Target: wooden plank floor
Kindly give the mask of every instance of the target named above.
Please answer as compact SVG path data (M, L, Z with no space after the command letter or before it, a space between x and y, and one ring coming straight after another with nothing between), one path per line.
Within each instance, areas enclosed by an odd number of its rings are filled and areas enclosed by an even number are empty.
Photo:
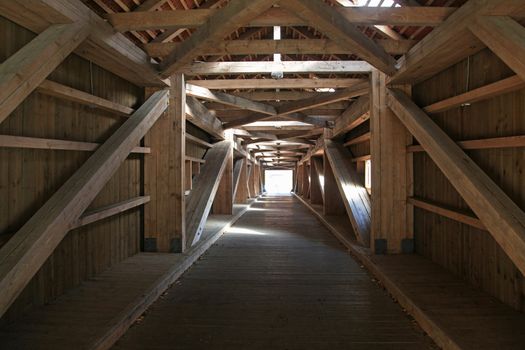
M349 255L347 251L329 232L300 202L292 197L267 197L259 200L236 224L231 230L219 239L183 277L148 310L142 319L117 342L114 349L426 349L436 347L433 343L356 261Z
M228 227L233 218L242 214L250 206L246 205L235 205L233 216L221 215L213 215L208 218L201 240L202 244L193 248L184 254L141 253L131 257L115 265L103 273L75 288L48 305L34 309L15 322L0 327L0 349L29 349L33 350L42 349L62 350L105 348L112 345L144 310L150 304L154 301L216 240L224 227Z
M407 255L372 255L366 250L356 245L349 230L340 223L348 219L343 217L323 216L321 207L313 206L301 199L319 218L381 282L417 320L441 347L449 349L491 350L495 349L518 350L525 349L525 314L516 311L491 296L472 287L449 271L435 263L417 254Z

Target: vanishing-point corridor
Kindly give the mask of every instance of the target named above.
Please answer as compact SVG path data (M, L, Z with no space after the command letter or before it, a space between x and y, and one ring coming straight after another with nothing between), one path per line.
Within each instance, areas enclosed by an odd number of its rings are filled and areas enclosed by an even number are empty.
M350 256L346 250L310 212L294 197L262 197L173 287L146 312L145 316L118 341L115 348L120 349L385 349L424 349L433 347L432 342L358 263Z

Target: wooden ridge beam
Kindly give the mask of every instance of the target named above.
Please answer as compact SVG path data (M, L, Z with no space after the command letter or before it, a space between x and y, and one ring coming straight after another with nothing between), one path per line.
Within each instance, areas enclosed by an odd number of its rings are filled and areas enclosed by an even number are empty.
M230 106L236 107L247 110L272 115L278 114L275 107L271 105L254 101L241 97L219 92L214 92L206 88L199 86L190 84L186 84L186 95L191 96L208 101L215 102Z
M434 103L423 108L426 113L439 113L449 109L458 107L464 104L478 102L493 97L525 88L525 81L517 75L510 77L487 85L441 101Z
M269 40L261 39L263 40L237 40L223 41L206 48L205 55L210 56L243 55L270 55L275 53L300 55L305 54L349 54L353 53L351 48L341 47L329 39L307 39L299 40L295 39ZM414 40L409 40L375 39L374 41L385 50L388 54L400 55L406 53L418 42ZM158 57L162 58L167 56L174 50L180 47L180 43L172 42L167 43L148 43L143 46L146 52L152 57Z
M62 240L75 222L82 214L106 183L113 175L129 153L166 109L168 100L167 90L156 93L141 106L73 175L22 227L0 250L0 288L2 292L0 296L0 315L3 315Z
M333 134L332 138L338 138L349 131L360 125L366 121L370 119L370 99L369 95L363 95L351 104L346 111L342 113L342 115L335 120L335 124L333 130Z
M205 164L202 166L201 171L193 180L193 189L190 193L186 201L186 230L188 247L194 245L199 241L206 221L211 209L220 182L228 161L228 156L231 151L231 141L225 140L217 143L206 153L205 159Z
M290 73L317 73L334 74L338 73L351 74L367 74L371 71L371 67L366 61L291 61L273 62L241 61L236 62L196 62L180 68L180 71L189 76L212 75L239 74L259 74L277 72Z
M208 110L207 108L194 97L188 97L186 100L186 110L187 120L208 133L214 137L220 140L224 140L224 132L221 121L217 118L213 112Z
M364 95L369 93L369 83L363 82L352 87L334 92L327 95L323 94L310 98L289 102L282 105L277 108L278 112L280 115L297 112L330 104L336 102Z
M29 137L5 135L0 135L0 147L7 148L15 148L38 149L58 150L79 151L96 151L100 145L99 143L85 142L74 141L54 139L37 138ZM147 154L151 151L149 147L137 147L132 148L131 153L142 154Z
M149 3L158 3L158 0L148 0L133 12L118 13L105 15L116 30L122 32L142 30L196 28L205 24L208 19L219 12L215 9L201 9L152 12L136 12L140 11L150 11L151 6L146 10L142 10ZM380 25L403 26L435 26L441 24L448 16L454 12L455 8L445 7L398 7L386 8L382 7L374 8L359 7L349 8L335 8L337 12L349 22L358 25ZM271 8L244 24L247 27L294 26L306 26L308 22L280 8Z
M206 23L202 25L186 40L181 44L180 48L174 51L162 61L160 68L164 77L168 77L190 63L194 58L203 54L206 46L211 46L220 41L240 27L254 18L263 11L271 7L275 0L238 0L229 3L207 19ZM185 70L184 74L189 74Z
M371 207L370 198L364 186L360 182L359 177L351 162L351 154L342 145L328 139L325 142L325 155L329 162L346 209L348 215L357 238L366 248L370 245L371 211Z
M277 80L273 79L224 79L202 80L189 80L188 83L208 88L209 89L231 90L244 89L296 89L335 88L343 88L350 87L364 80L363 79L347 78L338 78L330 79L326 78L316 79L292 79L281 79Z
M418 198L411 197L407 199L407 202L415 207L425 210L456 221L465 224L482 230L486 230L485 226L482 223L478 218L466 212L461 212L458 210L454 209L425 200Z
M91 31L89 37L74 51L80 56L123 78L140 86L152 86L167 87L166 82L162 81L153 67L149 62L149 58L146 53L124 35L115 32L111 25L97 15L80 0L32 0L29 7L26 0L14 0L10 1L0 1L0 13L10 20L36 33L41 33L54 24L75 23L84 23L89 26Z
M522 273L525 273L525 214L461 149L406 95L398 90L389 89L388 105L424 148L435 163L485 226L492 236Z
M47 95L71 101L91 106L94 106L103 110L126 116L133 113L134 109L90 94L55 82L48 80L44 80L37 88L37 92Z
M85 40L89 33L89 27L84 24L75 23L69 24L54 25L50 27L10 57L0 65L0 123L2 123L20 104L27 96L43 82L46 78L63 60Z
M319 30L330 38L339 45L346 47L352 47L356 55L387 74L392 75L397 71L396 66L396 62L393 57L386 53L384 49L378 45L349 22L347 18L332 7L325 3L317 0L288 0L280 4L281 6L295 14L300 18L313 24L315 28Z
M480 16L469 27L476 37L480 40L492 51L523 80L525 80L525 27L510 17L506 16Z

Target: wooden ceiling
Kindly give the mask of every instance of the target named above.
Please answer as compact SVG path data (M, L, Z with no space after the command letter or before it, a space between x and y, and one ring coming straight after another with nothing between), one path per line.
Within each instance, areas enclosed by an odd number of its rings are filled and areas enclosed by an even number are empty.
M373 41L370 53L379 52L379 59L363 50L344 49L358 46L343 40L338 42L328 25L323 27L322 21L315 21L317 28L307 25L314 22L300 17L302 2L289 1L272 7L272 1L261 1L261 15L240 27L230 24L226 25L222 32L212 34L223 39L210 40L205 47L195 51L200 55L176 56L179 48L186 49L196 38L194 34L220 9L228 4L229 0L81 0L90 8L124 34L151 57L151 61L166 77L176 69L183 70L175 61L188 62L184 68L188 83L195 87L208 89L206 94L222 94L223 98L211 99L198 94L194 96L228 128L239 128L245 130L245 134L239 135L252 150L268 147L274 151L298 144L313 147L322 127L333 127L336 120L349 111L359 94L308 107L308 100L350 89L367 78L371 67L366 61L386 69L442 22L466 0L323 0L328 5L336 9L353 22L357 31ZM266 106L271 111L265 114L241 104L223 103L237 97ZM281 53L282 62L277 65L285 70L282 79L272 79L273 53ZM285 110L294 103L306 106L290 114ZM281 40L274 40L274 26L281 26Z

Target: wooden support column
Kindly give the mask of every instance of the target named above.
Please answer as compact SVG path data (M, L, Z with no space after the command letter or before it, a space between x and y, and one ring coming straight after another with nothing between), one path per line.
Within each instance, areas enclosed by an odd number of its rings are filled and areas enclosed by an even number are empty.
M145 188L146 194L151 196L151 201L145 206L144 215L145 219L144 234L144 251L149 252L183 252L186 246L185 237L185 190L192 185L186 181L192 181L187 179L193 169L186 169L190 164L186 160L186 103L184 78L182 74L176 74L171 78L170 99L169 107L164 115L151 129L145 138L145 142L151 149L150 155L145 158Z
M371 136L372 197L372 215L371 248L376 254L397 253L412 253L414 249L412 220L413 212L413 207L407 204L407 197L411 197L412 193L411 169L412 165L412 155L407 152L407 146L411 144L412 137L405 127L388 107L386 97L386 75L379 71L373 70L371 76L371 103L370 110Z
M323 156L318 156L320 157L312 157L312 163L314 164L320 188L321 196L322 203L324 203L325 198L324 185L324 163Z
M220 215L233 215L233 142L229 142L231 147L227 156L227 162L216 193L212 208L212 213Z
M309 199L310 197L310 166L308 163L304 163L303 180L303 196L305 199Z
M368 247L370 242L371 209L370 198L363 184L362 184L351 160L352 157L350 153L343 145L330 140L325 140L325 153L332 169L348 215L357 238L364 246Z
M252 198L253 190L253 175L252 177L253 169L253 163L248 161L247 174L247 192L248 198Z
M239 178L239 182L238 186L237 191L234 198L235 199L235 203L242 204L248 203L247 202L247 198L249 197L248 192L248 160L244 158L243 157L242 162L241 169Z
M402 91L389 88L387 97L389 106L418 141L454 187L467 203L496 241L521 272L525 275L525 214L493 181L487 174L483 172L446 133L442 130Z
M234 162L233 177L233 200L235 201L236 196L239 186L240 179L241 177L242 169L245 163L244 158L239 158Z
M156 93L150 98L112 135L94 153L29 220L0 250L0 317L2 316L53 252L68 232L74 225L99 192L111 178L128 155L165 110L168 102L167 91L161 91Z
M202 167L201 172L194 180L194 188L191 192L186 203L186 229L188 246L194 245L199 241L218 189L220 182L229 160L229 156L232 149L231 141L226 140L216 143L213 147L209 149L204 158L205 162Z
M26 97L43 82L46 78L78 45L84 41L89 34L89 30L88 26L82 23L67 24L53 25L43 32L0 65L0 123L5 120Z
M324 185L324 192L325 200L323 204L323 211L324 215L341 215L345 214L345 207L343 203L343 200L339 191L335 177L326 155L326 152L323 156L323 163Z
M318 157L311 157L310 172L311 185L310 196L310 202L313 204L323 204L323 198L322 189L320 181L320 172L318 168L322 167L322 163ZM322 173L322 168L321 171Z

